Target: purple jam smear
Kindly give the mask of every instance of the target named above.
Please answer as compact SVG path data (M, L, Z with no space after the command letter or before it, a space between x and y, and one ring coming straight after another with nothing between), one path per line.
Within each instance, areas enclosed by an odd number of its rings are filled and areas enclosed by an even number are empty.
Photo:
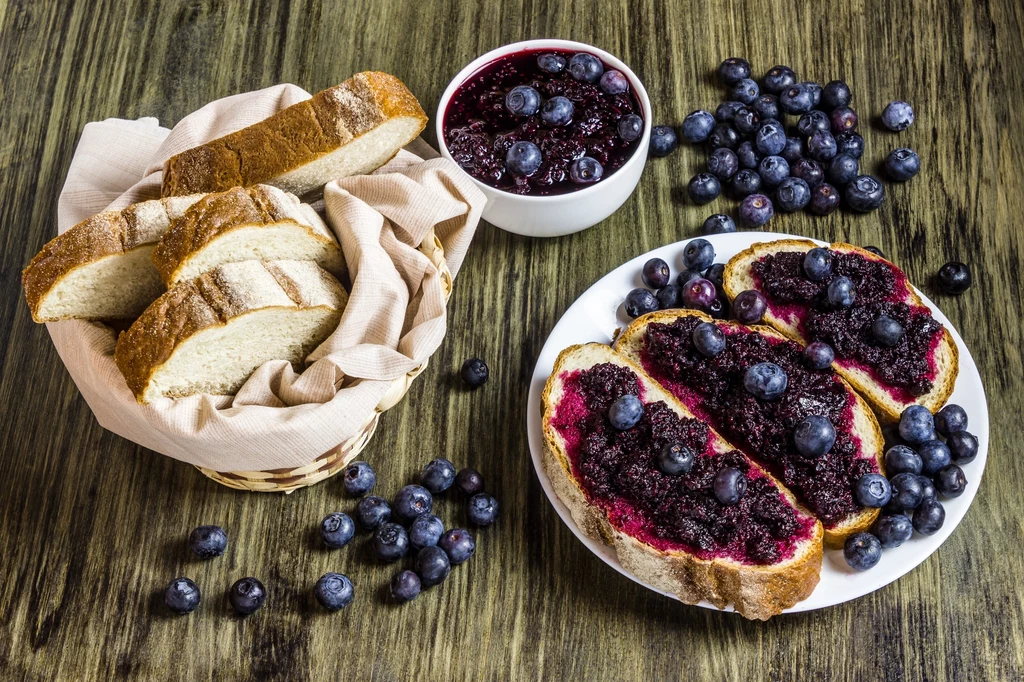
M815 520L797 513L772 482L735 450L717 454L712 447L707 426L696 419L682 418L662 401L645 404L644 414L637 426L622 432L611 427L606 417L608 406L626 392L642 397L642 389L635 372L607 362L582 371L563 373L564 393L552 419L552 427L563 437L574 474L591 502L605 510L611 523L622 531L664 551L684 549L701 558L728 557L741 562L761 565L772 564L792 556L798 542L810 535ZM737 506L729 507L720 504L713 494L712 486L717 471L730 465L746 473L749 488ZM664 475L656 466L656 455L666 443L681 442L697 454L692 472L676 477Z
M806 278L802 268L803 252L783 252L766 255L752 265L752 272L756 284L766 296L773 312L790 321L796 321L803 336L810 341L822 341L832 346L841 365L866 370L900 402L909 403L932 389L937 370L934 353L942 335L942 327L926 307L908 304L905 299L907 284L906 275L890 263L863 257L858 254L830 251L833 257L832 275L823 282L814 282ZM904 336L894 348L888 348L878 345L871 332L871 324L881 313L890 316L904 326ZM850 308L835 310L828 304L826 295L828 284L840 275L848 276L856 285L856 300Z
M726 349L713 359L698 352L692 342L693 329L704 320L686 315L669 324L651 323L645 332L642 367L728 439L769 470L829 528L862 509L852 495L855 483L863 474L878 471L876 459L862 452L860 440L852 433L853 398L832 370L814 371L802 365L800 346L792 342L773 339L731 327L722 327L727 337ZM831 451L818 459L805 459L796 450L792 439L796 424L809 415L823 415L836 427L837 439ZM764 361L776 363L788 373L788 387L781 400L761 401L749 394L742 383L748 367Z
M566 193L589 186L571 183L568 169L574 160L583 156L595 157L604 167L603 178L607 178L630 158L639 145L639 140L628 143L619 138L616 125L622 116L633 113L643 117L642 109L632 90L618 95L606 95L597 85L574 80L565 69L560 75L543 72L536 63L540 54L557 54L569 59L576 52L546 49L525 51L502 57L480 68L459 87L444 112L443 136L452 158L469 174L488 185L517 194L549 195ZM540 113L527 117L514 116L504 106L505 95L516 85L530 85L539 91L543 101L560 94L572 101L575 109L572 121L568 126L549 128L541 124ZM541 150L545 161L532 176L516 176L506 171L505 156L512 144L522 140L533 141Z

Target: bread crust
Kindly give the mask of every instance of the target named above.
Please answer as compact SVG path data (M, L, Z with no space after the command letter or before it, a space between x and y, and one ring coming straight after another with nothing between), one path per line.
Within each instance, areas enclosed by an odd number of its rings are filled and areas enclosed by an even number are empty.
M705 600L720 608L732 603L738 613L749 619L766 620L808 597L818 583L822 558L822 525L815 520L811 536L800 543L793 557L772 566L747 565L725 558L701 559L685 551L662 551L626 534L611 524L604 510L589 501L585 492L574 476L562 438L550 424L561 390L561 372L570 368L584 355L596 354L602 362L611 362L630 368L645 384L649 395L655 395L682 416L694 418L688 409L655 382L638 365L601 343L566 348L559 356L542 395L544 445L542 459L545 470L559 498L569 509L577 525L588 537L613 547L622 566L634 576L658 589L676 595L683 603L692 604ZM754 463L750 465L766 474L801 514L809 515L783 486ZM717 449L735 449L712 429L708 429Z
M418 119L420 124L416 133L394 150L409 143L426 127L427 117L416 98L398 78L386 73L369 71L357 74L339 85L317 93L311 98L284 109L256 124L180 153L169 159L165 165L162 186L162 196L221 191L236 187L269 182L278 176L298 168L336 150L388 120L401 117Z
M943 325L943 334L936 349L938 371L931 391L912 402L901 402L892 397L870 374L855 368L846 368L834 363L833 368L865 398L882 423L897 423L904 408L912 404L921 404L934 413L944 405L953 391L959 368L959 352L949 330ZM723 276L723 287L731 301L742 291L755 286L750 271L751 265L765 255L781 251L806 251L818 245L808 240L783 239L770 242L757 242L735 256L727 263ZM797 327L769 312L765 314L765 321L777 330L802 345L808 344ZM870 260L882 261L897 267L889 261L869 251L847 243L837 242L829 245L830 249L859 255ZM923 306L923 300L907 282L904 300L909 304Z

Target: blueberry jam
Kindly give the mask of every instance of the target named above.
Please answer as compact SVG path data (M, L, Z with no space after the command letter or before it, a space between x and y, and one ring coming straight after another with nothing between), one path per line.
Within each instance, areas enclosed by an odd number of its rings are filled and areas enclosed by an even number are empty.
M760 462L812 510L827 529L861 509L854 498L853 490L861 475L878 470L874 459L860 457L860 441L851 433L853 398L832 370L815 371L804 367L801 347L793 342L770 340L758 334L725 327L727 348L712 359L698 352L693 342L693 330L703 320L686 315L668 324L651 323L647 328L642 356L644 368L728 439ZM830 451L821 457L808 459L799 454L794 444L793 432L797 424L808 415L820 415L829 419L837 430L836 440ZM781 366L788 376L787 388L779 400L758 400L743 387L746 369L760 362L771 362Z
M637 376L627 368L607 363L563 375L564 393L551 424L563 437L576 476L592 502L605 509L612 524L629 534L663 550L684 548L702 558L726 556L752 564L771 564L791 556L798 541L808 535L814 520L795 511L771 481L734 450L717 454L710 445L707 425L697 420L680 417L662 401L645 404L643 416L637 425L623 432L612 427L605 416L609 405L626 392L642 397ZM734 467L744 473L748 482L746 493L735 506L722 506L712 491L715 476L723 467ZM657 466L658 453L668 443L682 443L696 455L691 472L676 476L665 475Z
M754 279L766 295L770 305L799 310L800 329L807 341L823 341L834 349L838 361L853 364L868 370L898 399L908 403L931 390L936 372L932 353L941 337L942 327L924 306L911 305L905 302L906 276L889 263L866 258L858 254L830 251L834 260L831 275L820 282L813 282L804 275L802 267L803 252L780 252L763 257L752 266ZM856 288L856 299L851 307L837 310L830 308L826 296L828 284L838 276L850 277ZM872 322L881 315L889 315L903 326L904 334L894 347L884 347L872 335Z
M444 114L443 135L452 158L469 174L488 185L517 194L546 195L565 193L591 185L571 182L570 167L574 160L586 156L596 159L603 167L603 179L620 168L639 146L639 139L627 143L618 135L617 124L627 114L643 115L632 88L621 94L607 95L598 84L574 80L567 68L557 75L539 69L537 58L543 54L558 54L568 61L576 52L561 50L531 50L501 57L480 68L460 86L450 101ZM506 93L520 84L536 88L544 101L556 96L567 97L575 107L568 126L547 126L541 122L541 112L528 116L512 115L505 106ZM531 141L540 148L544 159L538 170L529 175L515 175L506 169L506 155L510 147L517 141ZM613 68L605 64L606 72Z

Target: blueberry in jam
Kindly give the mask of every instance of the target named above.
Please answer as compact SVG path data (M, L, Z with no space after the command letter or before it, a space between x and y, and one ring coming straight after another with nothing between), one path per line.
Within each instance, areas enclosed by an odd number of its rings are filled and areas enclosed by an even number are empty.
M598 161L590 157L582 157L574 161L570 167L570 178L573 183L580 184L588 184L596 182L601 179L603 172L603 167Z
M657 465L659 470L667 475L673 476L677 476L688 473L692 470L694 461L694 453L682 443L668 443L659 450L657 461Z
M535 114L539 111L541 104L541 96L537 90L529 86L522 85L516 87L509 91L505 98L505 105L509 112L518 116L531 116Z
M834 426L828 418L821 415L809 415L796 424L793 435L794 444L798 452L806 458L815 458L822 457L830 451L836 441L836 431Z
M620 134L619 122L631 114L642 118L642 109L632 87L620 91L622 84L615 75L601 81L602 75L613 73L594 55L562 50L531 50L501 57L479 69L459 87L444 113L443 137L451 157L469 174L487 185L517 194L546 195L570 192L583 186L570 181L570 168L574 161L585 156L595 159L602 166L604 178L615 172L632 156L639 144L639 135L631 140ZM512 145L523 140L539 147L543 159L538 169L530 175L513 173L507 168L505 157ZM530 95L524 95L523 107L513 114L506 105L506 98L519 86L533 89L541 97L540 109L533 113ZM511 100L514 107L520 107L518 97Z
M823 370L831 366L835 358L834 351L828 344L819 341L815 341L807 345L802 353L803 357L804 363L809 369L816 370Z

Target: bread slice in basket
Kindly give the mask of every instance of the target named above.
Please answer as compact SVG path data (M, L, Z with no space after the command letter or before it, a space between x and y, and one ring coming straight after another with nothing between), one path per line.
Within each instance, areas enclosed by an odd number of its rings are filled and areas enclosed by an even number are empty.
M320 190L327 182L338 178L367 173L381 166L419 135L428 120L415 97L397 77L373 71L356 74L341 84L315 94L312 98L291 106L256 124L180 153L169 159L165 166L162 191L163 196L222 191L235 186L246 186L259 183L270 184L302 197Z
M616 340L616 349L638 364L693 412L698 414L745 453L775 475L823 523L825 545L839 548L850 534L867 530L878 516L879 511L857 505L853 491L859 477L866 473L882 471L883 439L878 424L867 405L840 376L831 370L811 370L803 367L800 346L767 326L749 326L713 319L696 310L664 310L638 317ZM798 454L792 439L796 423L810 415L827 416L836 428L837 438L831 450L820 458L807 459ZM746 368L760 362L773 362L787 371L789 384L780 400L766 401L752 396L742 385ZM697 351L692 340L694 328L705 321L715 324L725 333L726 348L712 359Z
M345 267L342 251L334 235L312 207L299 201L295 196L269 185L257 185L247 188L238 187L225 191L206 195L173 221L152 253L152 260L168 287L182 280L192 279L220 264L250 260L311 260L336 276L340 276Z
M33 319L38 322L72 319L102 320L109 319L134 319L165 290L159 275L151 261L153 249L170 224L204 195L195 194L141 202L119 211L105 211L79 223L46 244L23 271L22 282Z
M949 331L934 319L901 270L882 257L853 245L833 242L828 248L836 257L831 278L845 273L851 277L859 292L850 311L830 311L822 307L823 292L817 293L815 303L792 299L814 295L815 289L798 268L803 254L818 245L806 240L780 240L766 243L756 243L730 260L725 268L723 285L731 299L744 290L757 289L766 295L769 304L764 320L787 336L804 345L817 339L830 344L836 352L835 368L868 402L883 422L896 422L905 407L917 403L935 412L946 402L953 390L958 370L958 351ZM907 315L905 327L919 332L905 334L894 349L882 349L870 336L870 317L875 311L896 314ZM851 333L829 329L830 317L843 313L863 322L860 329ZM786 273L788 277L764 281L757 271L771 267L771 273ZM898 361L885 361L886 355L899 359L901 353L914 364L912 371ZM867 353L876 353L882 357L873 363L866 362ZM795 295L787 282L800 288Z
M722 609L730 603L746 618L767 619L806 598L818 583L822 557L821 525L795 502L794 498L767 473L736 450L628 359L602 344L569 347L560 354L543 392L543 465L560 500L568 507L577 526L589 537L613 547L622 566L641 581L691 604L706 600ZM746 494L735 507L720 504L712 491L714 476L726 465L743 469L748 485ZM654 462L658 449L668 442L681 442L695 452L694 469L676 478L661 473ZM638 394L644 406L644 415L633 428L619 432L606 420L607 405L624 393Z
M176 284L154 302L118 340L114 359L139 403L148 403L161 397L179 398L198 393L233 395L257 368L266 362L281 359L299 364L337 328L348 296L335 278L311 261L246 261L220 265L195 279Z

